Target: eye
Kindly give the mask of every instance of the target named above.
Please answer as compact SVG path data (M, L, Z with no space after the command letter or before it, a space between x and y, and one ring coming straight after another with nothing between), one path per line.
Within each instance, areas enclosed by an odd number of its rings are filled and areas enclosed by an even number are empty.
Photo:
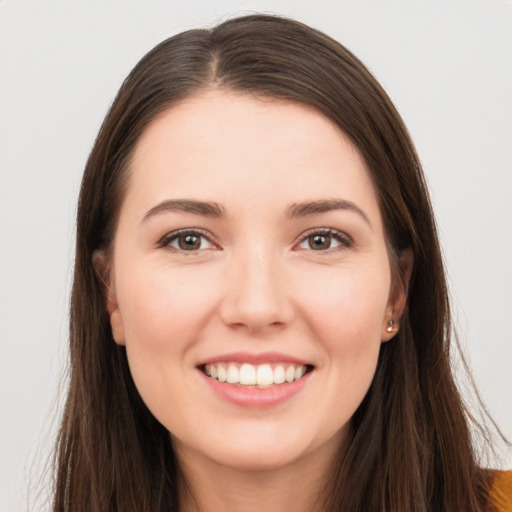
M313 250L319 252L343 247L347 248L352 246L353 243L351 238L347 235L336 230L330 229L319 230L311 231L304 236L301 241L296 247L299 249Z
M218 247L204 234L200 231L196 230L180 230L168 234L158 242L158 246L169 248L176 251L191 252L206 249L217 249Z

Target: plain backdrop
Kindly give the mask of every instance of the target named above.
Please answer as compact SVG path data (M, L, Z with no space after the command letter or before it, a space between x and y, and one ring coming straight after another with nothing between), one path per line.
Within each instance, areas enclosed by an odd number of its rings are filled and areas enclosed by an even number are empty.
M182 30L212 24L238 14L261 11L290 15L332 35L360 57L386 88L408 125L424 165L438 219L460 337L469 356L482 397L504 432L512 438L511 392L512 388L512 207L512 3L503 1L323 1L126 1L0 1L0 343L0 511L45 510L42 502L50 486L40 479L51 449L62 405L62 378L65 385L68 302L73 257L74 217L82 170L103 117L124 77L147 50L165 38Z

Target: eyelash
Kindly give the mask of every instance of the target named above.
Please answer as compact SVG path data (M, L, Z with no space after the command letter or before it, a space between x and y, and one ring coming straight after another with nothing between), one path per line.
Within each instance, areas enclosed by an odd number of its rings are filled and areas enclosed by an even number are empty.
M330 237L340 243L338 247L331 247L324 249L315 250L310 247L306 250L311 250L318 253L326 253L332 251L351 248L354 244L352 238L346 234L337 230L330 228L326 228L322 229L313 229L303 234L299 243L294 246L303 244L313 237L318 236Z
M336 250L352 248L353 244L352 238L341 232L331 228L324 228L322 229L313 229L307 232L302 235L299 242L294 245L295 248L306 242L313 237L318 236L328 237L339 242L339 246L316 250L311 247L303 249L319 253L323 253L332 252ZM202 248L188 250L178 247L173 247L171 243L178 240L183 237L189 236L206 240L213 246L207 249L219 249L216 243L211 240L211 235L200 229L181 229L165 235L156 245L161 248L166 248L175 252L188 253L197 253Z
M196 253L199 249L186 250L178 247L174 247L170 245L172 242L177 241L182 237L190 236L195 237L206 240L218 250L218 246L211 239L211 235L208 233L200 229L182 229L170 233L165 235L157 244L158 247L165 248L172 250L176 252L187 253Z

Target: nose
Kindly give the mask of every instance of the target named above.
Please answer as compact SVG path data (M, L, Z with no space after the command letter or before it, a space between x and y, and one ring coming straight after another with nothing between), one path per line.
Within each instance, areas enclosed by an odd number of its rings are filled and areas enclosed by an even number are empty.
M269 252L247 250L242 254L235 256L230 265L225 291L220 311L223 322L232 328L260 334L266 331L280 330L291 322L294 313L285 276L278 261L278 257Z

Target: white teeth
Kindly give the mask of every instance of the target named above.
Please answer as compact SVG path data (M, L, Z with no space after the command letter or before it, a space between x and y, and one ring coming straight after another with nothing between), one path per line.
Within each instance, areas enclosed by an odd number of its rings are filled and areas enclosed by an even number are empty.
M218 365L217 368L217 372L218 376L217 377L220 382L225 382L227 378L226 372L225 368L222 365ZM212 365L210 366L215 366L213 365Z
M290 383L303 377L307 370L306 365L298 365L290 364L288 365L278 364L273 369L271 364L254 365L245 363L240 366L236 363L220 363L216 364L206 364L204 367L204 373L214 379L231 384L238 384L242 386L252 386L265 387L282 384L286 382Z
M239 377L240 373L238 368L233 364L230 364L228 368L227 375L227 382L230 383L239 383L240 379Z
M243 364L240 369L240 376L239 380L240 384L245 385L256 385L256 371L253 365L247 364Z
M269 364L265 364L258 367L257 372L257 382L258 386L268 386L274 384L273 377L273 373L272 369Z
M273 379L275 384L281 384L285 382L285 371L283 366L282 365L278 365L274 370L274 377Z
M297 366L295 370L294 375L295 380L297 380L301 378L304 374L305 373L305 369L304 366Z

